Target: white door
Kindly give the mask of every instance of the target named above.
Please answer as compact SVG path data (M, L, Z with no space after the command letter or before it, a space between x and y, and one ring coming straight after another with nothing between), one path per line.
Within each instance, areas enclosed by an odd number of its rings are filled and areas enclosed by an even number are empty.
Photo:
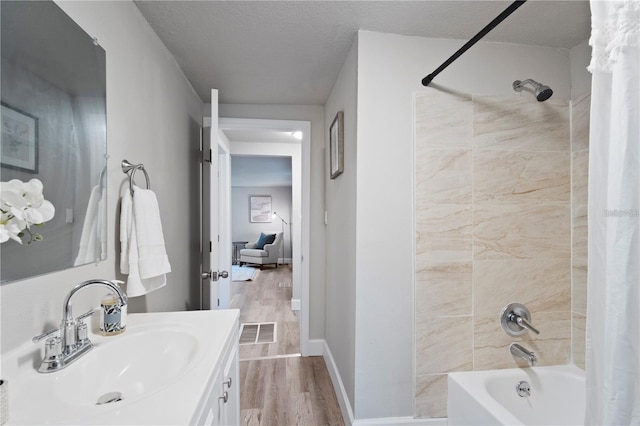
M219 195L218 172L219 167L218 154L218 92L215 88L211 90L211 125L203 131L202 170L202 280L202 309L208 310L213 309L218 309L219 303L219 278L228 276L228 271L219 271L220 244L219 237Z
M219 133L218 141L218 179L219 183L218 192L218 213L219 249L218 264L220 269L230 272L232 267L231 263L232 257L231 218L231 159L229 143L222 133ZM230 289L231 275L226 277L219 275L218 288L219 309L228 309L230 302Z

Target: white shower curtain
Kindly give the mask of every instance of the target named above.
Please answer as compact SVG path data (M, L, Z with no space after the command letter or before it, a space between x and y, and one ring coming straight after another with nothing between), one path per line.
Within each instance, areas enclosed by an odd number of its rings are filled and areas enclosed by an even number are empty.
M588 300L586 346L587 400L586 423L594 425L619 425L640 424L640 135L640 0L591 0L592 32L590 43L593 49L590 69L592 76L589 180Z

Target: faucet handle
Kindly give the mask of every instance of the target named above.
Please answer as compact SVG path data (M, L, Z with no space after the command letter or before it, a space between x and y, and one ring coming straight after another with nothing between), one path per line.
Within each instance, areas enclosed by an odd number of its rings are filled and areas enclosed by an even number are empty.
M92 344L88 338L88 329L87 324L84 323L84 320L94 314L94 310L93 309L80 315L75 319L75 341L77 346L81 347Z
M91 310L84 313L76 317L75 321L80 322L85 321L83 320L93 315L94 311L94 309L91 309Z
M503 308L500 315L500 323L504 331L508 334L514 336L520 335L528 331L537 334L541 333L531 324L531 315L529 310L523 305L519 303L510 303Z
M35 343L39 342L47 338L55 333L60 331L60 329L58 328L44 332L43 334L36 336L32 338L32 342Z
M60 337L54 336L56 337L51 337L46 340L45 345L45 355L44 360L50 361L59 360L62 354L62 341Z
M527 319L514 313L513 312L513 317L510 318L511 321L515 320L518 325L532 332L537 335L538 334L540 334L539 330L538 330L532 325L527 321Z
M46 339L44 348L45 348L44 356L41 364L38 370L40 372L48 372L53 371L58 368L63 361L62 350L62 339L58 336L53 336L53 334L59 332L59 329L53 329L32 338L32 342L35 343Z

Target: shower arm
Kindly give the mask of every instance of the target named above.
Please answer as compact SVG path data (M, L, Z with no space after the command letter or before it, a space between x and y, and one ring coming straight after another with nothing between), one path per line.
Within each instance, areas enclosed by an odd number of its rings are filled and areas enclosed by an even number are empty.
M422 86L428 86L435 77L452 63L465 52L505 19L526 2L528 0L516 0L471 39L436 69L433 72L422 79Z
M513 89L517 92L519 92L523 90L526 84L530 84L534 89L541 84L531 79L525 79L527 80L520 81L518 80L513 82Z

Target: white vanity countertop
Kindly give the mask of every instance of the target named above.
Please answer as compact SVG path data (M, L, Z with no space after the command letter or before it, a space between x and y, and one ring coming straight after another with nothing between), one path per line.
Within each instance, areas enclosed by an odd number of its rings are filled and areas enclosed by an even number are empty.
M208 394L213 373L219 369L222 359L238 330L239 310L222 310L135 314L128 315L127 329L122 335L105 337L91 333L90 338L95 346L91 351L64 369L53 373L38 373L36 370L40 362L43 343L36 344L29 342L2 356L2 378L7 381L9 393L9 416L7 425L42 424L155 424L189 424L202 407L201 399ZM110 391L122 391L122 401L96 406L97 398Z

